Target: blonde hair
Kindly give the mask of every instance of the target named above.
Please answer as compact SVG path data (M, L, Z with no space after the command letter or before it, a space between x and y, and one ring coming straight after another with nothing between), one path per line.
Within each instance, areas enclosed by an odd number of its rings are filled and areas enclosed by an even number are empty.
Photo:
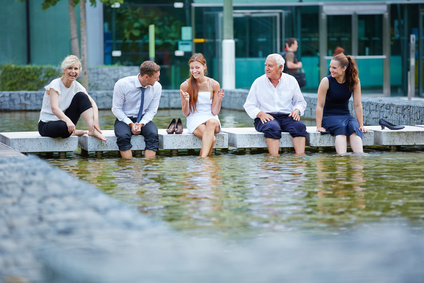
M61 65L61 69L64 70L73 65L78 64L79 66L79 70L83 69L82 68L82 65L80 60L77 56L73 55L69 55L62 61Z

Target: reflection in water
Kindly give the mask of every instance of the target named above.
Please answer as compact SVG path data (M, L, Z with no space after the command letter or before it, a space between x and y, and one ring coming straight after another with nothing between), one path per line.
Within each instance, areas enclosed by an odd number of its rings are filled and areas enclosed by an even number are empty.
M123 160L117 157L96 158L76 156L72 158L58 159L48 159L51 163L96 186L108 194L134 207L153 218L166 221L175 228L191 236L214 237L219 235L230 238L261 237L268 234L295 232L319 234L337 234L365 223L395 223L407 220L420 230L424 230L424 152L374 152L363 155L336 155L315 153L310 155L300 156L289 154L273 157L266 154L238 155L231 152L202 159L191 155L161 156L153 160L138 158Z
M363 210L366 208L365 199L365 194L364 190L366 185L364 177L364 156L358 155L345 155L341 156L321 155L314 157L316 169L316 177L317 183L315 187L318 196L317 205L318 212L323 216L319 221L322 223L330 222L334 222L332 215L339 215L340 219L343 215L349 215L353 216L355 210Z

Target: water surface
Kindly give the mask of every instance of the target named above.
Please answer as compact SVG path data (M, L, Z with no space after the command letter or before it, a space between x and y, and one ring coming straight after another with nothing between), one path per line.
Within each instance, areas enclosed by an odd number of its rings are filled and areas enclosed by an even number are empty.
M59 158L47 159L50 163L94 185L111 196L133 207L155 219L166 221L177 230L192 236L225 238L229 239L254 238L283 233L338 234L354 229L359 225L375 225L379 224L402 225L409 224L421 232L424 226L424 152L372 152L362 155L339 156L327 153L313 153L303 156L296 156L290 153L283 154L279 157L271 157L264 153L241 155L231 151L204 159L192 155L176 156L160 156L154 160L135 159L126 161L116 157L97 158L91 157Z
M424 151L419 148L405 148L400 152L366 149L366 154L338 156L330 149L326 154L308 151L306 156L296 156L288 152L278 157L270 157L264 151L249 155L231 148L228 152L217 151L212 157L203 159L182 150L177 157L163 151L154 161L136 157L130 161L121 160L116 152L102 157L91 156L85 157L76 152L64 158L50 158L40 155L52 164L94 185L107 194L135 208L154 219L165 221L181 232L194 237L213 237L229 239L256 238L291 233L336 235L353 230L358 226L373 226L383 224L399 226L410 225L421 233L424 229ZM0 131L36 131L39 111L1 112ZM223 127L252 127L252 121L244 111L222 110L220 117ZM169 110L159 110L154 120L159 128L166 128L172 118L183 117L179 109ZM101 110L100 122L103 129L113 129L114 117L110 110ZM78 128L86 128L85 122L81 121ZM306 125L313 125L313 121L304 120Z

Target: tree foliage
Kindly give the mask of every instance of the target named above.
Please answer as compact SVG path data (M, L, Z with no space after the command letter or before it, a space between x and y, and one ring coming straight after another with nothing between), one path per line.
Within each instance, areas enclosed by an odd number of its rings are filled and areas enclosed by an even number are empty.
M165 50L175 50L181 37L181 28L185 24L159 7L150 7L147 10L145 7L127 6L124 5L115 10L116 14L115 28L116 32L116 39L122 41L121 45L117 48L130 55L124 60L129 60L128 64L137 64L140 60L140 53L149 53L149 25L155 25L155 39L158 51ZM127 62L119 62L122 64L127 65Z
M45 10L56 5L60 0L44 0L42 4L42 9ZM111 5L115 3L118 3L123 4L124 0L100 0L100 2L106 5ZM78 0L72 0L73 5L74 7L80 3L80 1ZM89 0L91 6L96 6L96 0ZM25 1L23 0L22 0L20 1Z

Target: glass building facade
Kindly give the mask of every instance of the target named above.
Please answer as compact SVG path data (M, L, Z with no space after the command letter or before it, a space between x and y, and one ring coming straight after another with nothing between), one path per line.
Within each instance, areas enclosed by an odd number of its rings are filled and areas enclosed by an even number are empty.
M424 1L310 1L266 0L262 2L250 0L233 0L233 11L235 54L235 76L236 88L248 89L255 78L264 73L264 62L267 54L282 52L286 38L295 37L300 45L296 55L302 61L307 81L304 91L315 92L322 77L328 73L328 65L335 47L340 46L357 60L363 93L391 96L407 96L409 87L413 84L416 96L424 96L423 51ZM177 89L182 81L188 77L188 60L193 52L202 52L208 61L208 75L222 82L223 0L182 0L178 2L166 0L128 0L123 5L112 7L100 4L88 11L87 24L89 31L89 59L96 57L89 65L136 65L153 57L162 67L161 82L165 89ZM2 24L0 28L0 63L31 64L58 64L71 50L67 1L59 1L57 5L43 12L41 8L42 0L28 0L23 2L7 1L0 13ZM151 46L154 40L154 54ZM415 37L415 43L410 41Z

